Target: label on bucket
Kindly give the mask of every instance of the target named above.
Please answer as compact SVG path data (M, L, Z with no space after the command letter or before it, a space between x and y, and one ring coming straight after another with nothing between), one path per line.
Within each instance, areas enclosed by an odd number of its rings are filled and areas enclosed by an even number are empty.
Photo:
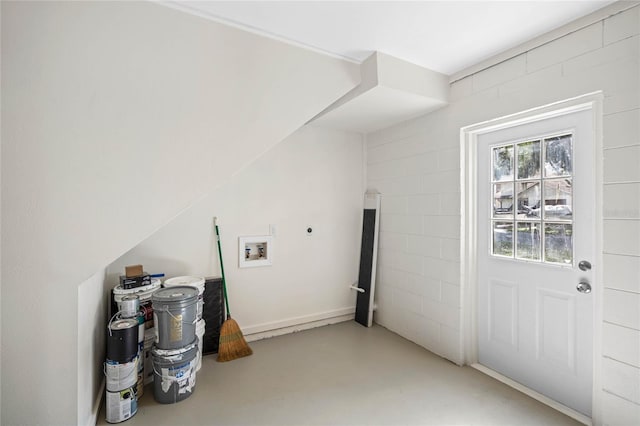
M141 304L141 306L144 316L145 325L145 329L153 328L155 319L151 299L143 304Z
M170 334L169 338L171 342L181 341L183 337L182 330L182 321L183 315L179 314L177 315L172 315L170 325Z
M128 419L137 412L137 402L133 388L129 388L124 390L116 392L107 392L106 401L106 421L110 423L118 423Z
M106 386L108 391L118 391L132 386L136 383L137 377L138 356L134 360L128 363L119 363L108 361L105 364Z
M191 393L193 388L195 385L195 366L193 361L190 361L181 365L161 369L162 377L162 389L165 393L169 391L170 386L175 382L177 386L177 395Z

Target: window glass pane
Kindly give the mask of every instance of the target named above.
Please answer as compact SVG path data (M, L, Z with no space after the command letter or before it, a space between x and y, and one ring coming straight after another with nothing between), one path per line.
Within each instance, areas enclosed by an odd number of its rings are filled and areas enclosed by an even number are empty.
M549 177L570 176L572 173L572 135L564 135L556 137L545 139L545 148L546 152L545 157L545 163L544 167L545 171L545 177Z
M544 180L544 218L550 220L572 220L572 179L553 179L553 180Z
M514 144L492 147L492 181L491 186L493 201L491 220L493 255L531 261L539 261L564 265L573 263L573 217L572 134L565 134L538 140L527 140Z
M493 222L493 254L496 255L513 257L513 222Z
M493 217L496 218L513 219L513 191L514 185L513 181L508 183L503 183L493 184Z
M534 260L540 260L541 256L541 226L540 222L517 222L517 252L516 257L521 259Z
M540 177L541 162L540 159L540 141L531 141L518 144L517 147L517 179L528 179Z
M511 145L493 148L492 160L493 164L493 177L494 181L504 181L513 180L514 145Z
M541 198L541 188L540 181L531 181L527 182L520 182L516 184L517 202L517 219L539 219L541 216L540 210L541 204L540 202Z
M548 262L566 264L571 264L573 260L572 239L572 224L568 224L546 223L544 227L544 240L545 244L544 251L544 260Z

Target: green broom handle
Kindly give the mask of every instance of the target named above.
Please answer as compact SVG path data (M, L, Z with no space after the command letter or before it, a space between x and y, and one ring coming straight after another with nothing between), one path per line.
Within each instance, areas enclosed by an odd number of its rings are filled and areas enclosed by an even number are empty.
M222 276L222 280L224 296L225 303L227 314L227 318L230 318L230 313L227 293L225 276L222 255L220 240L219 230L216 222L216 218L214 216L214 222L218 251Z

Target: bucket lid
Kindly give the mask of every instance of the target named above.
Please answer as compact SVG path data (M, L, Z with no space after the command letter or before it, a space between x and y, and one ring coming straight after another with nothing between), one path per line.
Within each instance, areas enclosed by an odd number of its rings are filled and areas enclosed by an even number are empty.
M188 302L192 300L196 301L198 297L198 291L196 288L188 286L175 286L177 287L172 287L161 289L152 294L152 302L167 303L177 303Z
M205 281L205 277L187 276L180 276L165 280L163 284L164 287L187 286L195 287L204 289Z
M191 343L183 347L174 349L160 349L154 344L151 351L153 356L159 356L166 357L183 354L193 349L197 344L197 339Z
M110 328L113 330L120 330L134 327L138 327L139 323L137 319L119 319L114 321L110 324Z

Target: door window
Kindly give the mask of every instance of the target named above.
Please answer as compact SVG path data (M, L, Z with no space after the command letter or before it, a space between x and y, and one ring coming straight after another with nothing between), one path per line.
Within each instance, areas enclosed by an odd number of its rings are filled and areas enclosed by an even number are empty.
M547 137L523 140L491 147L492 174L491 191L492 197L491 228L491 256L546 263L569 265L573 264L573 189L572 136L571 132Z

